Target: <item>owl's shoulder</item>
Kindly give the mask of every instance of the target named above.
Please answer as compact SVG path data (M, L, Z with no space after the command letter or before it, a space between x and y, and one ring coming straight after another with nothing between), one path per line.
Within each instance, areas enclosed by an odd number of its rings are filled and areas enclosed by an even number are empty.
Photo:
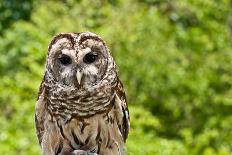
M119 118L117 118L119 127L124 139L125 142L128 136L130 125L130 120L128 106L125 93L122 82L118 79L118 83L115 89L116 89L115 106L117 115L115 115Z
M43 80L40 86L38 95L36 104L35 109L35 117L36 131L39 141L40 145L41 143L44 130L44 125L46 109L46 104L47 106L46 99L46 92L44 84L44 80Z

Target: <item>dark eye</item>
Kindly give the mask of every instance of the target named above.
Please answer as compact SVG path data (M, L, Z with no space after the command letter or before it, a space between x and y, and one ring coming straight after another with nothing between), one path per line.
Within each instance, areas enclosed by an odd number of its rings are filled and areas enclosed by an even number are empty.
M71 64L72 61L70 57L66 55L62 55L58 58L61 64L66 65Z
M85 63L91 63L95 62L98 56L96 53L90 53L86 54L83 60Z

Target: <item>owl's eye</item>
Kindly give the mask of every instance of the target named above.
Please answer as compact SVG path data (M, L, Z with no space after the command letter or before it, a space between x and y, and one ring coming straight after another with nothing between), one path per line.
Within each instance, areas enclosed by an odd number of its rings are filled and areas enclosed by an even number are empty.
M72 60L71 59L68 55L62 55L58 58L61 64L66 65L71 64Z
M91 52L87 54L86 54L83 60L85 63L91 63L95 62L98 56L97 53L93 53Z

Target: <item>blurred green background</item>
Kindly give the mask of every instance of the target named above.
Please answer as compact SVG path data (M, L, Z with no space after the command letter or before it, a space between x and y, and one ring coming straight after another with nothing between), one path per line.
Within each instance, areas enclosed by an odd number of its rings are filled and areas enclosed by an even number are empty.
M100 35L106 41L114 56L120 72L120 76L126 89L131 117L131 128L127 144L127 151L129 155L232 155L232 0L64 0L60 1L50 0L0 0L0 140L0 155L40 155L40 149L35 132L34 121L34 109L39 85L42 79L48 44L54 35L60 32L70 32L92 31Z

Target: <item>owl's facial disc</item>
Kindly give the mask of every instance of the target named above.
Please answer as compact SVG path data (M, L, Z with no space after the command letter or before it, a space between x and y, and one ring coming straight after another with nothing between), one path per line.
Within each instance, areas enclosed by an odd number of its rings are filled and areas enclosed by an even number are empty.
M48 60L49 67L51 68L54 77L61 85L65 85L67 87L87 88L97 84L101 80L105 74L107 68L108 58L109 57L107 49L103 41L94 35L92 36L85 34L81 35L79 39L75 40L75 34L61 34L54 38L49 47L49 57L52 58Z

